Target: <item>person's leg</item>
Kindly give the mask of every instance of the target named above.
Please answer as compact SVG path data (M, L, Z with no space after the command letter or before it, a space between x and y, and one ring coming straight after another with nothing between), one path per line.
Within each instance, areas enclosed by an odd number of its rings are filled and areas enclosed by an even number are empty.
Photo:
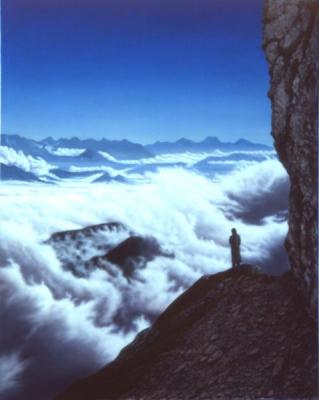
M240 267L241 259L239 249L236 249L235 258L234 256L235 260L236 268L239 268Z
M233 269L237 268L236 267L236 253L235 255L233 251L232 250L231 260Z

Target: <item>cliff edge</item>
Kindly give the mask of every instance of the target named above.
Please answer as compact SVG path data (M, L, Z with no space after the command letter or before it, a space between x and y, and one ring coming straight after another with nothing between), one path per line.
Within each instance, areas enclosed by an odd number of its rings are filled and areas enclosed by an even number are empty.
M167 399L221 399L263 397L310 397L316 394L318 384L316 327L308 314L304 312L304 306L290 272L281 277L270 277L247 265L237 271L231 270L214 275L205 276L197 282L168 307L151 327L138 335L133 343L123 349L118 358L96 374L77 382L57 399L61 400L132 399L162 400Z
M306 299L313 316L317 316L318 282L317 268L318 240L318 215L317 211L318 197L318 75L319 53L319 2L315 0L266 0L264 14L264 48L269 67L271 81L269 95L272 105L272 133L277 152L290 177L291 186L289 206L289 230L286 245L292 271Z

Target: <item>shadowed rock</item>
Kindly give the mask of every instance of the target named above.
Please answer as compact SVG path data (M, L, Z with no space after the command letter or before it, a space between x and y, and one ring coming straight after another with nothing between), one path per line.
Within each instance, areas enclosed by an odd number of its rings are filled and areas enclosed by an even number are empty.
M84 236L89 236L102 230L107 230L111 231L118 230L128 230L124 224L117 222L110 222L106 223L99 224L91 225L87 227L79 229L57 232L51 235L50 239L45 242L51 244L57 242L61 240L63 241L68 238L75 240Z
M90 269L97 267L97 265L87 265L92 258L99 256L104 256L113 247L123 240L125 240L131 233L127 227L123 224L118 222L109 222L100 224L94 225L79 229L63 231L54 233L45 243L52 246L64 269L71 271L75 276L87 276Z
M286 244L293 274L297 277L301 289L307 299L308 304L313 316L316 316L317 304L317 267L318 263L317 226L318 215L317 210L318 196L318 92L319 38L319 4L317 0L266 0L264 18L264 47L269 67L271 82L269 94L272 104L272 133L279 158L287 170L291 183L289 207L289 231Z
M106 256L107 260L112 263L120 266L123 271L124 275L127 277L131 276L137 264L144 264L149 261L152 261L155 257L160 256L171 256L162 250L159 244L154 238L150 237L132 236L127 239L114 248L109 251Z
M220 398L224 399L281 396L288 398L314 395L317 388L317 350L316 329L304 310L304 305L289 273L281 277L269 277L250 265L245 265L237 271L230 270L219 274L204 277L198 281L167 308L150 328L140 333L132 344L122 350L118 358L96 374L78 382L61 395L57 400L128 399L175 399Z
M79 277L87 276L89 272L97 268L105 269L111 275L116 275L120 270L127 279L133 276L135 269L144 267L146 263L153 260L158 256L172 257L174 255L164 252L155 238L135 235L123 224L116 222L107 223L89 226L81 229L64 231L55 233L45 242L53 247L64 268ZM118 268L113 268L112 263Z

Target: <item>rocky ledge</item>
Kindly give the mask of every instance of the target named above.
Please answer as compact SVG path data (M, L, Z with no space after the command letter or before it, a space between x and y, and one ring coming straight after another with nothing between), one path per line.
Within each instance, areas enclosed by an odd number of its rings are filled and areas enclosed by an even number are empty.
M292 275L288 273L280 277L271 277L262 273L256 268L246 265L235 271L231 270L214 275L205 276L198 281L167 308L150 328L140 333L132 344L122 350L118 358L96 374L76 383L60 396L58 400L135 399L159 400L168 399L218 399L269 397L311 397L317 393L318 384L316 328L313 321L305 311L305 305Z

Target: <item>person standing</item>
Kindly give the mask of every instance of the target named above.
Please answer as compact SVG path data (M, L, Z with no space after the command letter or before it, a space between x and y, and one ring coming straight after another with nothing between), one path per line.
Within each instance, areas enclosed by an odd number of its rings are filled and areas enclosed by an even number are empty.
M231 231L232 233L229 239L229 241L231 248L232 268L239 268L241 262L241 258L240 249L241 239L237 232L235 228L234 227Z

